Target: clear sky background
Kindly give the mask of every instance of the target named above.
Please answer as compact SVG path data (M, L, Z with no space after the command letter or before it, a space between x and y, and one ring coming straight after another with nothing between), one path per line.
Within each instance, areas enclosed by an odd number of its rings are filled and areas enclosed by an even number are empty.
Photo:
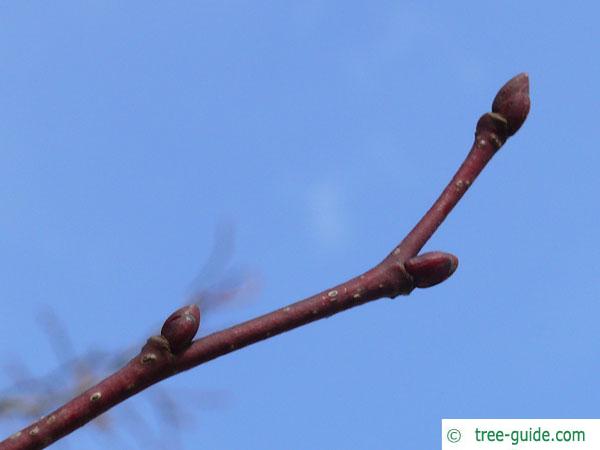
M598 134L600 55L597 2L483 2L305 1L299 2L214 1L180 2L103 1L3 2L0 6L0 264L2 395L26 395L36 390L11 388L25 367L35 377L54 371L64 359L96 349L115 353L140 344L190 294L190 286L216 245L232 247L231 269L203 276L200 288L232 278L250 285L231 304L205 312L203 333L262 314L346 280L377 263L396 245L435 199L471 146L475 124L503 83L522 70L530 73L532 106L527 122L499 153L425 249L454 252L461 260L456 274L444 284L393 300L384 299L255 345L181 375L111 413L104 433L96 425L75 433L56 448L283 449L439 449L441 418L598 417L600 357L599 218L598 205L600 157ZM69 334L73 349L54 350L60 339L44 330L51 309L63 325L52 328ZM181 428L173 428L159 411L186 412ZM7 434L26 424L24 418L3 419L0 429ZM174 409L155 403L164 393L178 402ZM69 388L68 370L54 384Z

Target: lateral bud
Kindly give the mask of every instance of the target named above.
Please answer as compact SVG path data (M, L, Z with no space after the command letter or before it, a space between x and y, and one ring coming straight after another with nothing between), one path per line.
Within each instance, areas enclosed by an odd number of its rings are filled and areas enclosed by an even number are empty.
M427 288L438 284L449 278L454 272L458 265L458 258L452 254L436 251L434 252L428 252L414 257L405 262L404 266L406 270L412 277L414 282L414 286L420 288Z
M163 325L161 331L161 335L168 341L172 353L176 353L182 350L190 344L199 329L200 321L200 311L198 305L192 304L181 308L172 313L166 320Z

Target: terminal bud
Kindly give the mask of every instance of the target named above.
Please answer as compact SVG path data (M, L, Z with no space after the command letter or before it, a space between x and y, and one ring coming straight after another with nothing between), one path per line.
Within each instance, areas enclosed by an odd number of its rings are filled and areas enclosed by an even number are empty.
M516 133L525 121L530 109L529 84L528 73L520 73L507 82L498 92L492 104L492 112L500 115L506 119L508 136L509 137Z

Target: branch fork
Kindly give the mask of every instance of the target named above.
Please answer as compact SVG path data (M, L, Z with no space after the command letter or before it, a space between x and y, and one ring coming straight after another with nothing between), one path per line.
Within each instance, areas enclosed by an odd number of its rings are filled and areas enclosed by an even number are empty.
M385 297L393 298L399 295L408 295L416 288L427 288L443 282L453 274L458 265L457 256L442 252L429 252L419 255L420 251L500 147L522 127L530 108L529 81L527 73L521 73L510 80L500 89L493 102L491 112L483 114L477 122L473 146L454 176L430 209L394 250L378 265L353 279L308 298L267 314L193 341L200 323L200 309L194 304L179 309L167 318L158 336L150 337L139 354L118 371L51 413L1 442L0 450L18 450L44 448L88 422L119 403L161 380L252 344L367 302Z

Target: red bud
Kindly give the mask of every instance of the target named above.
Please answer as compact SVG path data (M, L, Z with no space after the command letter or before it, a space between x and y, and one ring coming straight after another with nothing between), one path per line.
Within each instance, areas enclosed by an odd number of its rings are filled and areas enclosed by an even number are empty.
M437 251L422 254L414 257L405 262L404 266L406 270L413 278L415 287L422 288L431 287L444 281L452 275L458 266L458 261L457 257L451 254Z
M500 115L505 118L508 124L508 136L515 134L524 122L530 109L529 84L529 79L527 73L521 73L511 79L500 89L495 98L492 105L492 112Z
M191 343L199 328L200 320L200 310L196 304L183 307L177 310L166 319L161 330L161 334L169 343L172 352L175 353L181 350Z

